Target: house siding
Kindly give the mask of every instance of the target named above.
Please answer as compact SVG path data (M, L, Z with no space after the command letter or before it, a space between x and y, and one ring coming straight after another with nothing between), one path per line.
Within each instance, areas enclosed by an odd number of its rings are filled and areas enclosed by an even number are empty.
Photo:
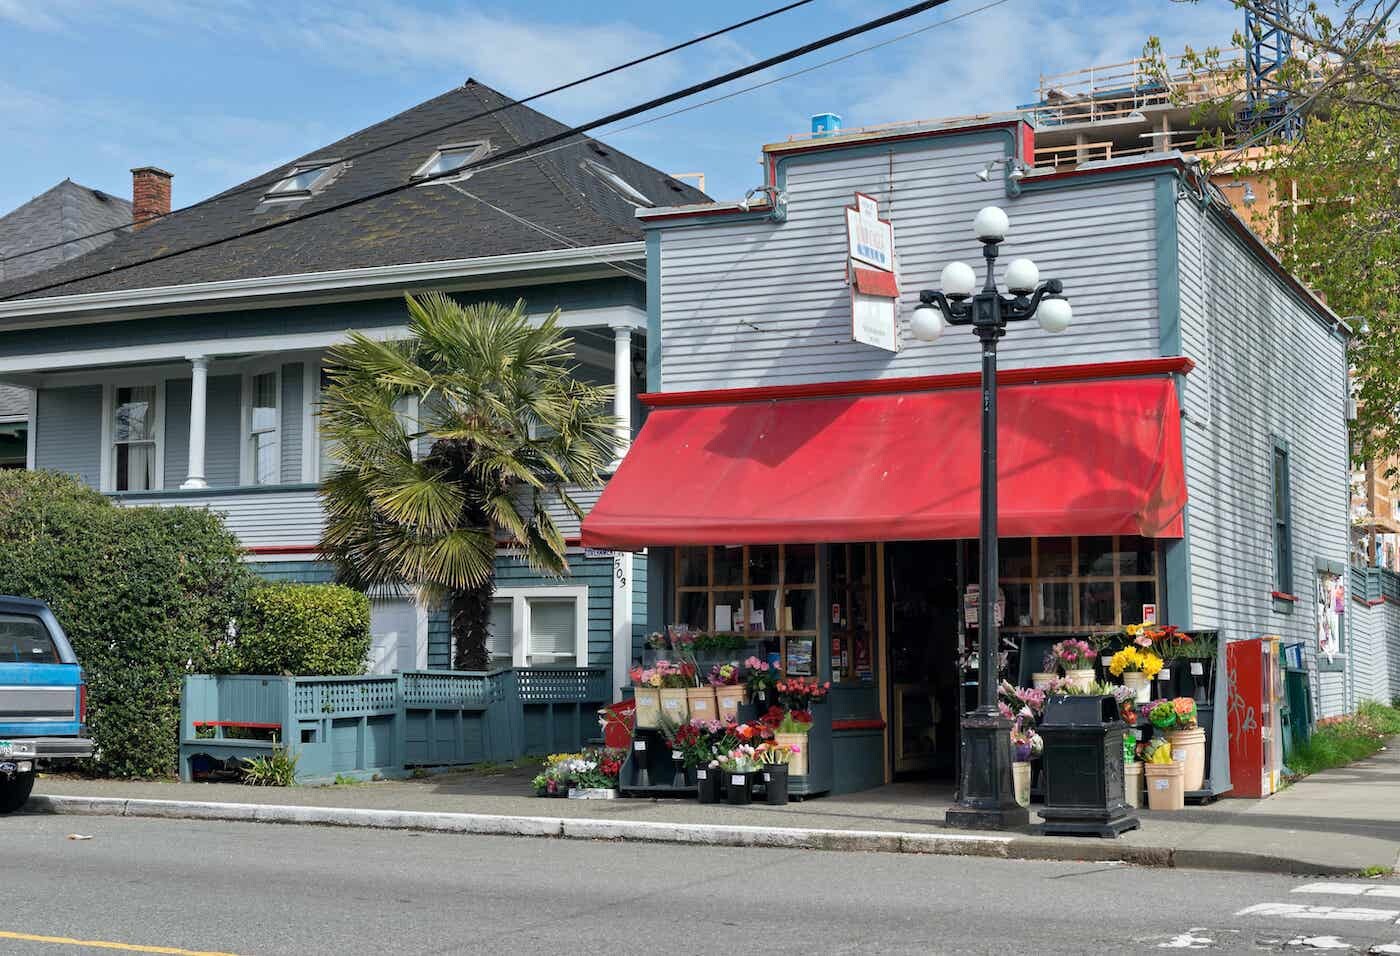
M281 417L280 440L280 466L281 480L285 483L296 483L301 481L302 471L302 435L305 400L303 392L303 366L299 363L288 363L281 366L281 385L280 408Z
M335 569L329 562L315 561L248 561L248 567L262 578L270 582L312 584L329 584L335 582Z
M206 401L207 405L205 478L210 488L236 488L241 482L241 464L240 457L242 442L241 377L236 375L209 376L207 382ZM188 434L188 413L183 427Z
M192 383L190 379L166 379L165 384L164 464L164 488L169 489L178 489L188 476L189 427L192 397Z
M1278 634L1288 643L1303 642L1320 716L1348 710L1345 674L1317 671L1316 563L1346 564L1348 553L1348 478L1344 388L1346 361L1344 343L1310 315L1308 310L1220 221L1188 202L1178 203L1183 348L1206 372L1186 376L1184 448L1189 501L1188 522L1192 625L1234 638ZM1277 438L1289 447L1294 605L1275 604L1271 455Z
M35 468L72 474L93 488L99 487L101 465L102 389L100 385L83 386L40 389L37 396L36 420L44 424L35 431Z
M324 520L317 489L309 485L285 488L252 489L221 494L181 493L127 493L116 496L119 502L130 505L202 507L219 514L243 546L254 549L265 546L314 548L319 541Z
M648 609L649 557L647 553L633 554L632 605L632 662L640 661L645 640L648 633Z
M889 149L786 165L787 217L785 222L752 221L660 228L661 391L676 391L925 375L976 370L980 354L967 330L952 329L937 343L922 343L909 335L909 321L921 288L932 287L945 264L958 258L982 268L969 224L981 205L1001 204L1011 217L1012 231L1002 248L1004 258L1033 257L1044 276L1061 278L1075 309L1075 323L1063 334L1051 336L1028 322L1000 343L1000 363L1007 368L1144 358L1158 355L1156 248L1153 180L1148 178L1087 183L1073 188L1027 190L1019 198L1008 198L1000 182L981 183L975 175L988 160L1003 156L1003 140L929 142L917 149ZM901 282L901 352L896 354L852 342L844 212L857 190L875 197L893 225Z

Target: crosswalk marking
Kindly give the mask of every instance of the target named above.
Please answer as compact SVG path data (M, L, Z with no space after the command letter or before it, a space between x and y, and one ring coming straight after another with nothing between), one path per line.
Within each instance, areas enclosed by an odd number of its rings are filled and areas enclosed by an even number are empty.
M1260 903L1238 911L1235 916L1267 916L1291 919L1321 919L1371 922L1396 921L1400 916L1400 910L1388 910L1357 907L1340 907L1285 903Z
M1292 888L1291 893L1322 894L1400 898L1400 886L1383 884L1345 883L1314 883Z

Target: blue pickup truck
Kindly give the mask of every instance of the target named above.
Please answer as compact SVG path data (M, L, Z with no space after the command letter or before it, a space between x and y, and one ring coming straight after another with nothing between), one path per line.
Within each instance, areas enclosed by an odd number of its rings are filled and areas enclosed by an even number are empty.
M86 732L86 690L82 670L61 626L45 602L18 597L0 596L0 814L19 810L29 798L37 771L93 755L93 744Z

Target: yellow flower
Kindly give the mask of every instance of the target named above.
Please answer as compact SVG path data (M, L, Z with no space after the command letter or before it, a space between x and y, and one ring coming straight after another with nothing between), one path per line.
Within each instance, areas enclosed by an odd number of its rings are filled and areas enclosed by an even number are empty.
M1138 624L1126 626L1125 630L1127 635L1134 638L1140 635L1144 629L1144 625Z

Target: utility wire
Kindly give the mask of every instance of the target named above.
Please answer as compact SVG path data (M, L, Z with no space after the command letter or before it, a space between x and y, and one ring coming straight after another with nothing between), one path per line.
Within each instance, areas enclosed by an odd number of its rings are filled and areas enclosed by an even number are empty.
M547 136L528 144L524 144L505 150L493 159L497 162L526 154L714 88L943 5L950 0L923 0L912 5L724 74ZM15 292L0 299L6 301L184 255L301 222L413 188L421 184L474 171L487 161L483 160L452 170L432 174L299 215L239 231L232 234L105 269Z
M534 94L523 99L509 101L471 116L446 123L338 158L338 162L347 162L473 121L484 118L514 106L522 105L614 74L754 24L813 2L813 0L794 0L787 4L722 28ZM249 185L220 193L176 210L143 220L143 224L150 224L177 213L193 210L215 201L265 189L265 183L260 178ZM99 237L130 228L130 224L114 227L0 257L0 263L44 252L76 242Z

